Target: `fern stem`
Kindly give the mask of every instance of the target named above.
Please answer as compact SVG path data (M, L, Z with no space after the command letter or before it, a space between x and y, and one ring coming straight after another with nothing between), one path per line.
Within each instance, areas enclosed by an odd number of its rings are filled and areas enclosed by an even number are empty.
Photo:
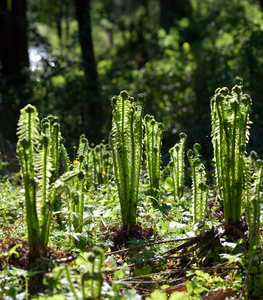
M236 187L237 183L236 173L235 169L240 167L238 166L240 165L239 161L238 161L236 166L236 155L238 160L239 155L237 155L236 144L236 131L238 130L237 125L237 113L238 103L235 101L233 105L234 120L233 121L232 139L231 143L232 149L231 158L228 159L231 159L231 188L232 186L231 193L231 198L229 199L231 202L231 214L230 218L231 218L234 224L238 221L239 221L239 214L237 210L237 206L239 201L239 199L237 199L238 194L237 196L238 191Z

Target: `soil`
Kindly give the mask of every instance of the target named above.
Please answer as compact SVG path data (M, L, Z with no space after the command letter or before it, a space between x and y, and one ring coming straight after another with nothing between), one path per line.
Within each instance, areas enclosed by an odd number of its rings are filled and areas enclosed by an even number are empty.
M41 245L37 245L38 251L38 256L31 252L30 253L28 242L27 240L22 240L18 238L11 238L7 235L6 239L0 239L0 253L2 254L0 257L0 272L6 268L7 266L12 268L17 268L25 270L29 270L40 271L34 275L30 277L29 284L29 292L33 294L37 293L46 288L42 283L44 274L52 269L55 263L68 263L74 260L76 257L70 253L60 252L52 248ZM13 247L18 246L13 253L8 258L8 254Z
M22 245L15 249L19 256L18 257L14 254L11 255L8 260L8 264L10 267L21 268L19 269L29 270L32 266L33 261L37 259L30 253L28 244L27 240L22 240L18 238L11 238L7 237L6 239L0 239L0 251L3 255L0 258L0 272L5 268L7 256L10 250L15 246L20 244ZM38 245L40 251L40 255L39 260L43 270L46 270L45 264L49 261L64 262L69 262L75 259L75 258L71 253L59 252L56 250L49 247Z
M128 248L132 239L142 240L149 241L150 239L153 235L153 229L151 228L142 228L140 223L139 222L135 225L131 226L108 226L107 231L104 237L104 240L109 240L113 242L115 244L111 247L111 251L115 251L119 250L123 248Z

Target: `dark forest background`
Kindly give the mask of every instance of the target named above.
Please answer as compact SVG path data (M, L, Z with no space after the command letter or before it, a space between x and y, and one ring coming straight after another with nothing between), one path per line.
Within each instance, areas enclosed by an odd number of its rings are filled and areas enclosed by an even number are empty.
M201 143L204 155L209 155L210 139L210 100L216 88L225 86L233 87L236 75L244 79L244 91L250 94L253 100L251 140L250 147L263 154L263 0L136 0L130 1L120 0L0 0L0 132L2 139L16 142L16 129L20 109L29 103L36 105L41 117L52 114L60 117L62 134L73 145L84 132L91 143L97 143L106 138L111 127L111 111L110 98L124 89L134 96L143 91L147 97L145 113L153 114L157 121L165 123L164 148L169 149L178 139L178 134L182 131L187 134L189 144L196 142Z

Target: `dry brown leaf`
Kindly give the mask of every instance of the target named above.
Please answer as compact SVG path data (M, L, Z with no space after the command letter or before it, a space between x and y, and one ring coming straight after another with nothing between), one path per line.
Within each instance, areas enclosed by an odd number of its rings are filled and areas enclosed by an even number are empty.
M236 292L231 289L228 289L218 288L210 291L209 291L207 295L204 299L205 300L224 300L228 297L234 297Z
M163 290L163 292L166 292L167 294L171 294L175 292L182 292L187 291L187 287L186 287L185 283L180 283L182 284L179 284L175 286L171 286Z

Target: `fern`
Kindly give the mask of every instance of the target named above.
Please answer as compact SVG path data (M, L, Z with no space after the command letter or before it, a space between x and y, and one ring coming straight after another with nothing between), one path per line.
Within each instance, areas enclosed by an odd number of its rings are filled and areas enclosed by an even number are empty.
M214 151L214 157L217 181L220 193L220 196L223 200L225 217L228 222L236 223L240 221L242 197L242 188L244 171L243 160L245 154L246 144L249 138L249 130L251 122L249 120L249 111L252 103L250 97L242 93L242 81L237 77L237 85L233 86L231 95L227 88L217 89L214 97L211 101L212 133L212 139Z
M37 143L39 137L39 133L38 129L39 125L39 119L37 111L35 107L31 105L27 105L25 108L21 109L20 113L20 117L18 123L18 128L17 133L18 137L18 141L22 141L24 139L31 141L35 144Z
M26 220L28 232L28 240L32 251L38 251L37 245L40 241L45 246L48 242L49 230L54 206L56 198L56 185L53 184L58 176L59 147L61 135L59 129L58 118L51 116L41 121L41 131L39 131L39 120L36 108L28 104L26 107L22 109L18 125L18 129L17 133L18 137L17 150L25 192L26 210Z
M263 161L257 158L257 154L253 151L251 151L250 155L244 159L245 169L245 181L246 201L245 206L246 218L248 223L249 229L249 239L250 249L252 250L254 246L259 246L260 228L260 193L262 177L263 165Z
M194 146L194 152L193 150L189 150L187 154L191 166L192 172L192 185L193 201L193 205L194 223L205 221L206 217L206 213L208 193L208 187L206 183L206 179L205 174L206 174L204 165L201 161L199 157L200 157L199 151L201 147L200 146L197 142Z
M35 108L31 105L27 105L25 108L21 109L20 117L18 122L18 126L17 135L18 135L17 152L19 160L21 167L21 173L25 192L26 212L26 220L28 235L28 240L33 252L33 245L36 245L39 234L39 222L37 212L37 202L36 195L37 183L35 179L35 172L34 167L35 153L34 151L39 140L39 134L38 130L39 122L38 114Z
M53 168L51 181L54 182L57 178L58 180L58 173L60 150L60 144L61 136L60 129L59 118L51 115L46 118L45 118L41 121L42 125L42 133L49 137L51 142L50 145L50 151L52 159Z
M39 189L38 193L42 199L40 207L41 207L41 211L39 214L41 233L41 239L45 245L47 242L46 230L48 226L47 221L46 215L50 209L48 201L48 196L50 189L51 180L53 168L52 157L50 151L50 140L46 135L42 135L40 139L40 144L35 160L35 165L36 177L39 183Z
M171 160L169 164L170 164L172 175L174 187L174 194L175 198L180 198L183 196L184 186L184 172L185 164L184 160L185 152L185 147L186 139L187 137L185 133L180 133L180 139L179 143L175 144L169 151L171 156Z
M157 203L159 194L160 169L161 155L162 140L164 125L161 123L156 122L153 116L146 115L144 119L145 129L145 145L148 169L150 185L150 194L153 200L153 204Z
M82 156L87 156L88 154L89 148L89 144L87 139L86 139L84 134L83 133L80 137L79 145L77 153L77 160L79 160L79 158L82 154Z
M62 139L61 138L60 145L60 156L65 172L67 172L68 171L71 164L68 154L68 153L64 145L64 141L66 140Z
M113 155L113 161L115 177L118 189L121 208L122 220L124 226L136 224L136 216L138 196L139 181L140 175L142 154L143 120L143 109L144 95L138 95L138 99L136 103L133 98L130 97L126 91L122 91L118 97L112 98L113 114L112 125L112 129L110 133L110 142Z

